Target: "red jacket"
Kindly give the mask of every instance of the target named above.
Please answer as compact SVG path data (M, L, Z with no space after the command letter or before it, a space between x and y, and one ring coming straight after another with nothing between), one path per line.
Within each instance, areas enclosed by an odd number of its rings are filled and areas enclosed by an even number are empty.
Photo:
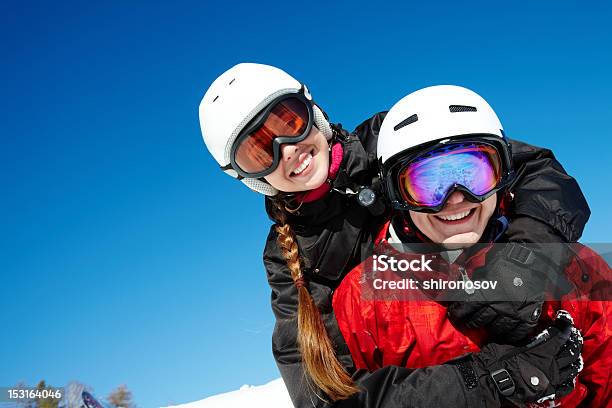
M449 320L444 306L432 300L403 301L399 300L374 299L364 294L362 289L363 275L366 263L372 260L366 260L347 275L336 290L333 299L333 307L340 330L347 343L357 368L373 371L384 366L392 365L415 368L437 365L470 352L478 352L487 340L486 332L482 330L460 330L454 327ZM578 377L574 391L560 400L562 406L575 407L582 403L586 406L597 407L612 406L611 399L610 373L612 369L612 317L609 301L577 300L575 296L567 296L560 301L545 302L540 324L547 325L553 320L556 310L563 309L570 312L584 339L583 356L585 365ZM589 293L593 287L611 276L611 270L605 260L588 248L578 244L578 261L575 257L566 268L566 275L582 293ZM468 273L484 262L485 249L466 260L463 265ZM385 237L388 229L387 223L378 237ZM586 283L581 278L585 272L590 276ZM389 246L383 238L378 244Z

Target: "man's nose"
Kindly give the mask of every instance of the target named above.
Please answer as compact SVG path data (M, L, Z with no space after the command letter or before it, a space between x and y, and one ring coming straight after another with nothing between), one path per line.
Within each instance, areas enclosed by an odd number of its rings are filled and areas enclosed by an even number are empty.
M447 201L447 205L449 204L453 205L463 203L461 202L465 201L465 197L463 193L458 191L454 191L449 197Z

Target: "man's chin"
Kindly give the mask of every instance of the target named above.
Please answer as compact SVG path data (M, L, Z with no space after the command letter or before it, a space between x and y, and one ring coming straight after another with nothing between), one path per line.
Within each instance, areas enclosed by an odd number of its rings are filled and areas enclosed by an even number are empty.
M441 245L448 249L457 249L466 248L471 246L478 242L480 235L475 232L467 232L448 237L442 241Z

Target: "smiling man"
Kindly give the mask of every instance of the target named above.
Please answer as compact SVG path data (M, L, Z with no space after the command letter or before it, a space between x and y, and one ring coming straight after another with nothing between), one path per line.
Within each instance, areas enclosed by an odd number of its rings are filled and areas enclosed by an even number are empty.
M405 97L390 110L381 128L378 141L378 152L382 170L381 175L388 197L396 211L390 220L379 231L374 252L379 259L382 255L411 261L425 255L432 260L430 272L394 270L392 274L398 280L415 278L421 285L417 290L425 289L423 283L439 280L443 283L432 295L403 297L387 285L378 297L367 291L379 277L366 260L347 275L334 293L333 306L341 333L348 345L357 368L374 371L386 366L401 366L415 369L448 363L457 364L466 388L467 406L500 406L509 402L518 405L555 401L571 407L584 403L597 407L610 399L607 374L612 368L612 346L608 334L612 328L608 300L577 301L576 293L585 293L603 283L609 283L610 269L604 260L588 248L576 245L576 253L558 273L567 277L572 290L553 302L533 302L536 306L525 325L512 325L509 332L497 337L483 325L464 325L449 318L448 302L440 302L440 289L462 293L467 304L480 297L481 292L467 290L475 271L485 269L489 253L516 247L503 244L507 221L513 214L508 210L514 173L510 158L510 147L498 118L486 101L470 90L453 86L437 86L423 89ZM500 285L488 286L486 290L508 290L500 283L507 283L519 294L538 277L534 270L519 281L507 272L499 275ZM527 262L534 255L527 246L519 246L519 253L510 252L511 257ZM497 309L526 303L499 297L492 308ZM554 338L558 345L539 349ZM519 339L521 348L507 343ZM593 283L585 286L584 275ZM441 293L452 300L455 294Z

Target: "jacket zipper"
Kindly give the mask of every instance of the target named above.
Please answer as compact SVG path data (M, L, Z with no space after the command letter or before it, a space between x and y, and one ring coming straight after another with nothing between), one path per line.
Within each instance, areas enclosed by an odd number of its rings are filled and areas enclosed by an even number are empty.
M464 267L463 266L459 266L458 270L460 273L462 277L462 279L464 283L465 292L471 295L475 292L475 290L471 284L469 289L467 283L468 282L472 282L468 276Z

